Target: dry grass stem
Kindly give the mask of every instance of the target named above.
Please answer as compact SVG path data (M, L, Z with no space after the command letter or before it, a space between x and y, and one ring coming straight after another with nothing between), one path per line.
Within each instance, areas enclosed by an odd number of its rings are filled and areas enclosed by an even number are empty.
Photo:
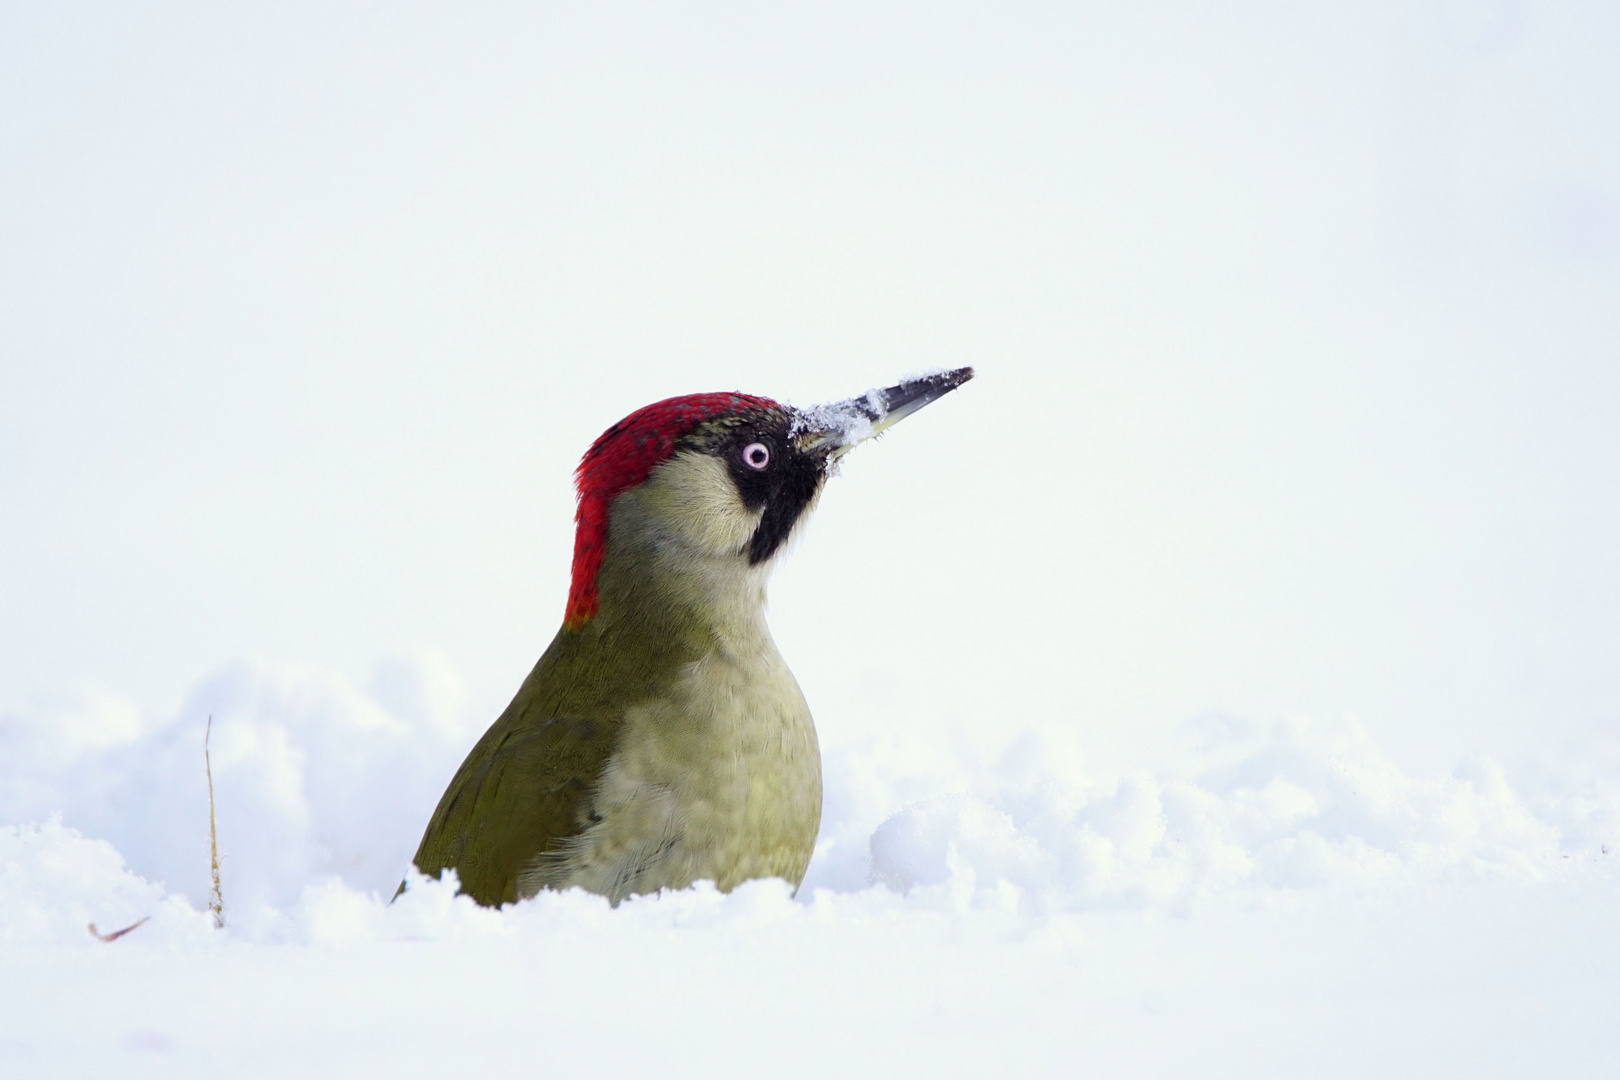
M104 934L99 932L94 922L88 925L89 932L103 942L112 942L131 932L149 920L150 916L145 916L125 928Z
M223 899L221 887L215 816L214 794L211 773L209 746L212 718L210 714L205 732L205 769L208 791L211 888L209 906L215 929L222 929L225 923Z

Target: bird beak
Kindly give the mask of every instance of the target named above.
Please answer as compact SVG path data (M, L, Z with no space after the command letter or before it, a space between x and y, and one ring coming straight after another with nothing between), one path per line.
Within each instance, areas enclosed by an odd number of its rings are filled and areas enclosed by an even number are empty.
M799 411L794 424L794 436L800 450L826 452L834 461L860 443L879 435L893 425L971 379L975 373L970 366L904 380L895 386L871 390L859 397Z

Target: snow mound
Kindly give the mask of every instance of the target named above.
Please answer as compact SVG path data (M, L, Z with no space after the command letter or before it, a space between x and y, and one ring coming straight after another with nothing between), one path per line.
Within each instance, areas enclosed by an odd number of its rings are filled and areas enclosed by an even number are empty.
M166 894L162 888L131 874L117 850L105 840L88 839L54 817L41 824L0 826L0 945L15 943L47 944L72 948L97 945L95 933L109 935L138 923L144 938L196 942L205 941L211 921L180 897Z
M203 739L211 716L210 752L224 892L240 916L285 909L310 882L336 875L362 890L390 891L398 883L438 795L474 735L457 724L459 685L442 663L430 657L389 660L363 689L336 675L253 660L234 662L201 679L174 718L145 717L113 698L93 697L0 720L0 822L42 821L54 813L84 834L109 840L140 875L198 899L208 895L208 801Z
M1228 717L1206 718L1188 726L1188 751L1176 768L1124 776L1092 776L1084 766L1080 735L1072 727L1021 732L993 761L937 755L875 741L829 753L823 838L804 886L792 904L781 883L750 886L740 896L698 891L631 904L626 910L660 912L658 919L735 918L749 905L844 912L1012 912L1024 920L1065 912L1156 911L1184 916L1202 905L1282 903L1315 889L1360 896L1424 883L1499 880L1532 884L1569 871L1571 861L1606 867L1608 850L1620 845L1620 742L1612 731L1595 731L1582 745L1546 754L1511 774L1499 762L1466 761L1449 775L1425 777L1406 774L1354 722L1268 724ZM529 925L539 916L481 912L450 887L423 880L392 908L388 903L444 784L481 726L461 718L454 676L430 658L389 661L364 689L330 674L254 661L238 661L202 679L177 715L162 721L106 697L6 718L0 727L0 818L14 823L4 835L5 890L0 905L10 938L90 940L83 926L93 920L104 930L153 914L143 938L181 940L207 891L207 795L201 747L209 716L223 882L233 932L252 940L314 943L429 938ZM551 918L606 918L598 898L546 895L521 909ZM614 925L654 915L615 914Z
M1527 799L1509 785L1504 768L1493 762L1468 761L1448 776L1421 778L1404 774L1354 723L1256 725L1223 718L1193 725L1200 742L1195 767L1188 776L1137 775L1096 780L1047 768L1051 756L1038 735L1025 735L989 774L999 785L987 791L946 794L912 804L882 823L870 836L873 879L901 891L972 881L997 895L1008 882L1049 905L1084 908L1186 907L1202 897L1321 887L1366 891L1390 883L1484 875L1537 881L1545 876L1567 830L1578 844L1616 835L1614 813L1585 812L1546 793Z

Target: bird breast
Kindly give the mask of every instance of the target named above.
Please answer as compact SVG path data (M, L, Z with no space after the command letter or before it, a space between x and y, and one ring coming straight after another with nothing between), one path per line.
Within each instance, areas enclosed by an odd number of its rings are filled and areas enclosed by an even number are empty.
M683 667L668 694L627 708L619 742L596 787L590 825L561 851L540 857L524 876L523 893L578 885L613 899L711 880L724 891L754 877L781 877L797 885L805 874L819 826L822 797L819 748L809 709L798 685L765 632L751 642L726 645Z

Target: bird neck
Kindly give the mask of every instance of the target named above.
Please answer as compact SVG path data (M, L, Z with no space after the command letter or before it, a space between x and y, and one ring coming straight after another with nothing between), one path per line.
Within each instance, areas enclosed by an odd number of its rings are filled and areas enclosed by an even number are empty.
M745 647L770 638L763 614L771 561L752 566L743 550L717 550L696 540L687 530L671 527L642 489L622 493L612 507L607 546L597 579L600 609L594 621L603 627L640 628L649 633L710 636L722 647Z

